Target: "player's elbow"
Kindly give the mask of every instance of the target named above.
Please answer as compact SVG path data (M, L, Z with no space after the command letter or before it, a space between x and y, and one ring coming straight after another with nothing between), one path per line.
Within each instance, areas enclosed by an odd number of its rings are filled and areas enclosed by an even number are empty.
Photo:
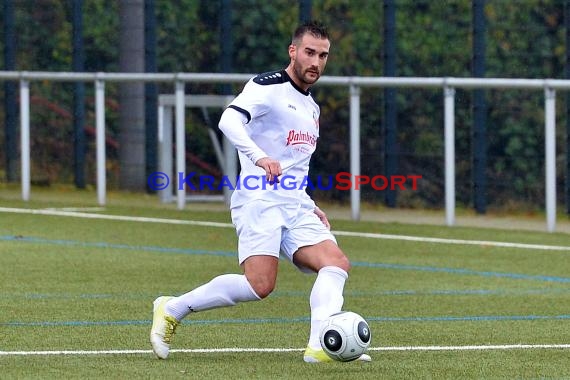
M225 134L227 134L229 130L237 125L243 125L247 123L248 119L246 115L239 111L233 108L227 108L222 114L220 120L218 124L218 128Z
M228 131L230 127L229 118L225 117L227 110L223 112L219 122L218 124L218 128L225 134Z

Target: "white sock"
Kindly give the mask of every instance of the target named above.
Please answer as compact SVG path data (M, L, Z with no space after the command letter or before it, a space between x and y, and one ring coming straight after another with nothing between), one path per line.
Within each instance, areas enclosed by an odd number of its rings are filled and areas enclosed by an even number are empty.
M234 306L237 302L255 301L261 299L255 292L244 275L232 274L225 274L214 278L209 282L187 293L169 300L165 306L165 312L180 321L191 312L197 312L221 307Z
M336 313L341 311L344 300L343 295L344 286L345 282L348 277L348 273L339 267L332 266L328 266L322 268L318 273L310 295L311 321L310 335L308 345L315 350L321 348L319 337L321 323L332 314Z

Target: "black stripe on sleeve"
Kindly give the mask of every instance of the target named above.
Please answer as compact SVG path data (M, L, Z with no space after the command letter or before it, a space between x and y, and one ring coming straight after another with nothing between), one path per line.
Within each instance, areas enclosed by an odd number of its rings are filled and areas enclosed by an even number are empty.
M248 124L251 120L251 117L250 113L246 110L234 105L229 105L228 108L231 108L241 113L246 116Z

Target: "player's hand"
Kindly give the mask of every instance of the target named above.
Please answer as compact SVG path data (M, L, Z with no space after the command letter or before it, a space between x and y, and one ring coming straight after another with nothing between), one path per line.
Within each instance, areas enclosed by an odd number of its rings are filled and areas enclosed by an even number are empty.
M325 213L319 207L315 207L314 212L319 218L321 221L326 227L326 228L330 230L331 226L329 222Z
M282 169L280 163L276 160L269 157L265 157L258 160L255 165L260 167L264 169L266 173L266 179L269 184L279 183L279 179L278 177L282 175Z

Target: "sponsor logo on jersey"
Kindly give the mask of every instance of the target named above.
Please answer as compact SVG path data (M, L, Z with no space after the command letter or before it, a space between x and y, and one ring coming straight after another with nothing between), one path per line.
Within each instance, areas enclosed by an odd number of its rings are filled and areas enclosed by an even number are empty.
M317 136L313 134L308 132L304 132L300 131L290 130L287 137L286 146L292 145L305 144L312 146L316 146L317 140Z

